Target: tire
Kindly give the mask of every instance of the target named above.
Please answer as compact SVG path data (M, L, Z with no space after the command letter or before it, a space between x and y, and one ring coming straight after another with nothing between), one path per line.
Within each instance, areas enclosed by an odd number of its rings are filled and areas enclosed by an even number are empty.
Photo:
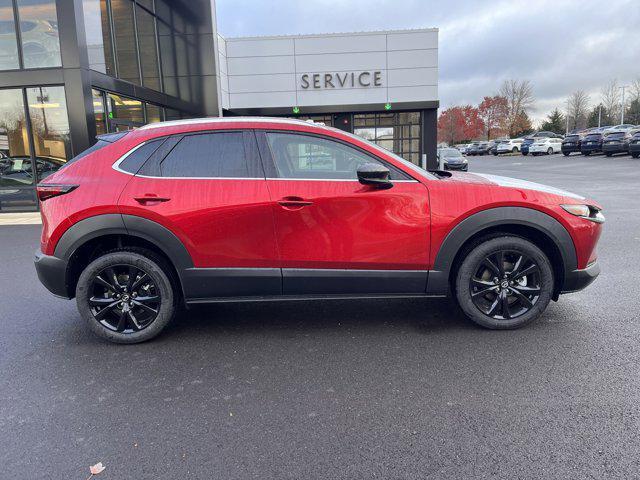
M496 152L492 154L495 156L498 156L498 153Z
M513 152L511 153L516 153L518 152L518 148L514 146L511 151Z
M605 153L606 157L612 157L612 153Z
M523 156L527 156L528 154L528 152L524 152L523 150L522 154Z
M547 151L548 156L549 155L551 155L555 152L553 152L553 148L549 148Z
M569 156L570 154L570 152L563 152L564 156Z
M512 329L519 328L537 319L549 305L554 289L554 279L551 264L548 258L537 246L521 237L499 234L479 240L468 249L456 273L455 288L455 295L459 305L468 318L479 325L491 329ZM514 277L509 277L516 268L520 256L520 272L528 271L533 265L538 266L529 275L525 275L521 281ZM486 266L486 257L497 259L492 263L497 269L493 271ZM504 273L508 276L495 283L499 271ZM502 262L497 261L500 251L505 252ZM503 297L507 296L506 315ZM524 296L531 305L527 304L520 296ZM483 272L479 282L477 274ZM486 311L481 310L486 304Z
M588 156L592 153L590 152L583 152L582 153L584 156Z
M640 157L640 153L632 153L631 156L632 154L632 158L638 158Z
M76 301L79 312L93 333L102 338L114 343L129 344L144 342L158 335L172 321L177 309L177 283L170 267L165 260L154 253L145 249L132 248L127 250L115 250L107 253L91 262L80 275L76 289ZM134 272L132 281L130 272ZM115 271L115 279L111 273Z

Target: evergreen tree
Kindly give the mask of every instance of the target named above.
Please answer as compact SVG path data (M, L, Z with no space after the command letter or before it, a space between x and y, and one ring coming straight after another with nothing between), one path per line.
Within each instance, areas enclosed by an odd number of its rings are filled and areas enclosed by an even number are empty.
M625 112L625 123L629 123L633 124L640 125L640 99L635 99L630 102L628 109Z
M565 118L563 114L556 108L549 114L546 121L541 124L541 129L545 131L550 131L559 134L565 133L566 127Z

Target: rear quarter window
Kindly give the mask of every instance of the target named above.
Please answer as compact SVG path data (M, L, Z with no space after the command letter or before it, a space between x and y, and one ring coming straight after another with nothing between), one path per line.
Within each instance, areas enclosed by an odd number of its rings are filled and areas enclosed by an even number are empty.
M164 142L165 138L148 141L142 144L134 149L122 160L118 166L119 169L129 173L136 174L144 164L156 151Z

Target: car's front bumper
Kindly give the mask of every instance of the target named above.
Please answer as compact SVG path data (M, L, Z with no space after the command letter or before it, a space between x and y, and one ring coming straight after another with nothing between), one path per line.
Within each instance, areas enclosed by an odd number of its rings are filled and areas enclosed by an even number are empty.
M451 164L445 163L445 169L448 170L459 170L464 171L468 170L468 163L456 164Z
M574 270L565 276L563 287L561 293L569 293L579 291L585 288L595 280L599 274L601 270L598 262L596 261L591 264L584 269L578 269Z
M57 257L46 255L37 250L34 261L37 275L41 283L52 293L57 296L64 298L71 298L68 292L68 287L66 282L67 270L67 262Z

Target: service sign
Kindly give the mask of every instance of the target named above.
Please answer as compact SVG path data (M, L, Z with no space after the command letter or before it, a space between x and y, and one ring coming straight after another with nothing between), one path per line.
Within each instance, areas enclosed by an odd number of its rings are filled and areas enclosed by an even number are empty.
M299 82L300 88L307 90L361 88L382 87L382 75L381 71L361 71L357 72L344 72L322 73L304 73L299 78Z

